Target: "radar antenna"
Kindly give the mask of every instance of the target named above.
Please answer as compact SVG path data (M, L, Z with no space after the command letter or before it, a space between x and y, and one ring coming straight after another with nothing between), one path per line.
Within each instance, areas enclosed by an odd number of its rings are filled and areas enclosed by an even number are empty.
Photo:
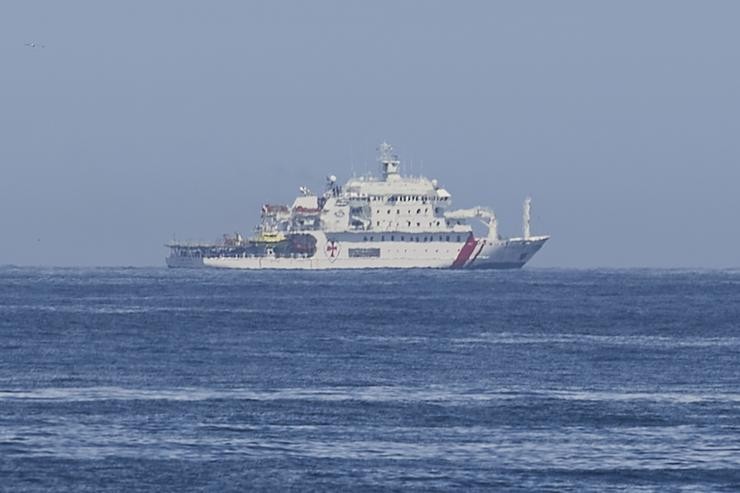
M398 179L400 162L397 155L393 154L393 149L391 145L383 141L378 148L379 154L379 161L381 164L384 180L388 181Z
M325 197L335 196L339 196L341 192L341 187L337 183L337 177L334 175L329 175L326 179L326 188Z

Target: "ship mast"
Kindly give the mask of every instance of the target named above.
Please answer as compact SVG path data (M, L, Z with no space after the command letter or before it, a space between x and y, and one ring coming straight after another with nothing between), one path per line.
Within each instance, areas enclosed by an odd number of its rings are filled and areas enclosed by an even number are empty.
M379 161L381 164L383 175L383 179L386 181L392 181L399 178L399 168L400 162L398 159L397 155L393 154L393 149L391 145L383 141L378 148L379 154Z
M531 236L530 226L531 220L531 197L527 197L524 202L523 213L523 239L528 240Z

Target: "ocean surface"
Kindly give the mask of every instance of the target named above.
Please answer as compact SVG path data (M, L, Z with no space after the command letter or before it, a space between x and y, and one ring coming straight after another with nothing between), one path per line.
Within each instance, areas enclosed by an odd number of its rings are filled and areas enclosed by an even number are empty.
M61 269L1 267L0 272L0 491L364 490L637 491L740 491L740 271L616 270L427 271L253 272L146 269Z

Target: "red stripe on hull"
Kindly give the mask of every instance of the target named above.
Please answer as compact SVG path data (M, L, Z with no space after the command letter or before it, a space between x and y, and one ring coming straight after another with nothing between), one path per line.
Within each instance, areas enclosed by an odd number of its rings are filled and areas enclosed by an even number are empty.
M461 249L451 267L454 268L462 268L468 260L471 255L475 249L477 241L471 232L466 242Z
M486 243L486 240L482 240L478 241L479 244L480 245L475 254L468 264L468 267L473 264L480 254L484 247Z

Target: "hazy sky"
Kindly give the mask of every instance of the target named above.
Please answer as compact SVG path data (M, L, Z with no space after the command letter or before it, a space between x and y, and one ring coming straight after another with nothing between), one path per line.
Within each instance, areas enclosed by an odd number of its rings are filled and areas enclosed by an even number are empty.
M503 234L521 231L521 200L530 193L534 200L534 232L553 236L531 265L554 267L639 266L740 267L740 2L734 1L446 1L299 1L66 1L2 0L0 10L0 264L87 265L163 265L164 243L171 238L215 239L223 232L252 230L263 202L290 202L302 184L319 190L327 173L344 178L375 168L376 145L385 139L394 145L406 170L436 178L453 194L456 206L490 205L497 211Z

